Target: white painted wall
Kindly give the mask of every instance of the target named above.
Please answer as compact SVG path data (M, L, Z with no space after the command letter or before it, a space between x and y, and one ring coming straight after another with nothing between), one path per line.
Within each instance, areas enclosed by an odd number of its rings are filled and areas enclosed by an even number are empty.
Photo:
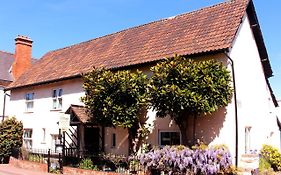
M236 83L236 87L238 106L239 137L239 155L244 154L245 152L245 127L247 126L252 127L251 132L251 137L250 141L251 149L259 151L263 143L264 144L272 144L279 147L280 141L279 136L279 132L276 121L276 117L274 114L274 105L272 101L269 89L265 79L263 69L254 37L249 24L249 20L247 16L245 16L242 24L239 30L230 53L230 57L234 60Z
M82 79L74 79L61 82L44 85L13 90L11 94L11 101L7 109L7 113L10 116L16 116L18 120L20 120L23 122L24 128L28 128L33 129L33 133L32 137L34 149L46 149L52 147L51 142L51 134L58 134L59 130L57 122L59 121L59 116L63 114L68 108L72 104L76 104L81 105L80 98L83 94L82 83ZM52 93L53 89L57 89L62 87L63 91L63 105L62 110L52 110ZM34 107L32 112L25 112L25 93L34 93ZM45 142L43 139L43 128L45 128Z
M3 110L4 96L4 92L3 89L5 88L0 86L0 116L4 115L3 114ZM2 118L0 118L1 122L2 120Z

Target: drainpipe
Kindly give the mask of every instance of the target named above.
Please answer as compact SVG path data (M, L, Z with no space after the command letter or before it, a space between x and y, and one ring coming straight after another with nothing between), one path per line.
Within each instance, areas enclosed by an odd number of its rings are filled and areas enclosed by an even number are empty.
M235 77L234 68L234 62L232 58L226 53L228 52L224 52L224 53L228 59L231 63L232 75L233 82L234 96L235 113L235 165L237 168L238 164L238 121L237 104L236 87Z
M2 122L4 121L5 109L6 98L5 93L5 89L4 91L4 96L3 105L3 109Z
M3 106L3 110L2 123L4 121L5 113L6 100L6 96L10 96L11 95L7 94L5 88L4 91L4 97Z

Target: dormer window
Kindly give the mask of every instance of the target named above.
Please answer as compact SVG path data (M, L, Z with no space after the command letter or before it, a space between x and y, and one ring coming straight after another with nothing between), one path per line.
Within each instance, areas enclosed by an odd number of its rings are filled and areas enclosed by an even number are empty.
M25 96L25 98L26 102L25 100L26 106L26 112L32 112L34 105L34 93L27 93Z
M62 98L63 90L61 89L57 89L53 90L52 96L53 100L53 104L52 109L57 110L61 110L62 108Z

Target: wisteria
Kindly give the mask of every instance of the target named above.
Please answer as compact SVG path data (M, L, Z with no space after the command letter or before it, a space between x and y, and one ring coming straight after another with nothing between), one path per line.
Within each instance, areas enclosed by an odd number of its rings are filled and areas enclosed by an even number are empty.
M139 157L140 164L144 166L149 170L154 170L163 171L171 175L178 174L178 175L189 174L193 174L197 175L198 174L211 175L225 172L231 167L232 163L232 159L230 154L228 150L224 147L214 147L202 149L198 147L199 148L192 149L182 146L166 146L161 149L154 149L149 152L141 154Z

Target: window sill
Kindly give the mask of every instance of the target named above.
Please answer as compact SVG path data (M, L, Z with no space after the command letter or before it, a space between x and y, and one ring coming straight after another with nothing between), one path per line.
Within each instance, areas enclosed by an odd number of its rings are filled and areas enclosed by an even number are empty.
M63 110L61 109L51 109L50 111L52 112L61 111Z
M28 114L35 113L32 111L26 111L23 113Z

